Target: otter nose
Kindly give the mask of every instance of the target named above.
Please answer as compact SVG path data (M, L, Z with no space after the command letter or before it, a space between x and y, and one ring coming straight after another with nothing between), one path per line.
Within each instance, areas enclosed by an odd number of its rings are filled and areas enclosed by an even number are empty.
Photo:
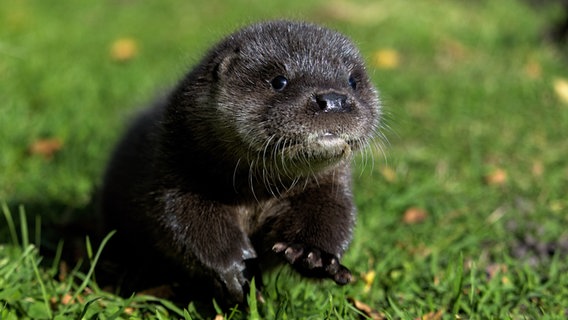
M325 112L350 112L351 110L350 106L346 103L347 97L346 95L340 94L333 92L329 93L321 94L316 95L316 101L321 110Z

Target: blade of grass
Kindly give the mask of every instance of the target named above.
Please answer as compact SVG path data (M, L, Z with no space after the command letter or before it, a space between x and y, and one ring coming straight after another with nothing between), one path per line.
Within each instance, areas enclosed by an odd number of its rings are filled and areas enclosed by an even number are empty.
M47 313L49 316L49 318L53 318L51 309L49 303L49 297L44 283L42 279L38 268L38 264L33 255L29 255L27 259L33 269L35 275L40 287L42 293L43 299ZM35 246L31 245L29 246L33 251L34 247Z
M93 272L94 274L95 267L105 246L110 239L115 233L115 231L111 231L107 236L105 236L100 245L94 258L91 262L91 266L90 266L89 270L80 286L77 289L73 295L71 301L75 301L79 295L87 286L89 282L92 278ZM67 311L71 304L66 307L65 311Z
M19 207L19 212L21 227L20 225L21 233L22 246L26 248L29 246L29 238L27 221L27 217L26 217L24 208L21 204Z
M55 276L57 273L59 269L59 263L60 263L63 250L63 244L64 244L63 240L60 240L58 243L53 261L52 263L51 270L52 275Z
M460 253L460 256L457 262L457 266L453 267L455 268L454 274L455 278L453 284L453 297L450 303L450 307L453 313L453 314L457 314L459 310L459 303L461 299L462 295L463 280L463 263L464 259L463 257L463 253Z
M12 241L14 245L19 246L19 242L17 234L15 225L10 211L6 203L2 201L2 210L3 212L8 225L8 227Z
M40 215L36 215L35 218L35 240L34 242L39 251L41 247L41 217Z

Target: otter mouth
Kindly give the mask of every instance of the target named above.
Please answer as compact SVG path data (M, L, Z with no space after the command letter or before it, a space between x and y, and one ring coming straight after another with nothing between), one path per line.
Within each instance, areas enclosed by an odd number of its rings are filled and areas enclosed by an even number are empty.
M294 164L295 167L308 169L312 171L332 166L351 156L353 152L350 144L346 138L336 134L326 132L326 133L310 136L304 141L287 146L283 151L289 163Z

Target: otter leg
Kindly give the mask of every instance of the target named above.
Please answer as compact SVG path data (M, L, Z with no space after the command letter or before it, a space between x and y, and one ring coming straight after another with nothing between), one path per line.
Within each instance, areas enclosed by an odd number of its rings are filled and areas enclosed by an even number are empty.
M172 258L179 261L180 257L189 274L194 274L195 270L204 269L204 274L212 276L214 289L218 298L229 303L244 303L251 279L257 277L256 264L256 253L248 237L238 224L236 214L230 207L190 194L178 194L171 191L164 199L164 213L159 216L159 225L154 236L158 241L158 248Z

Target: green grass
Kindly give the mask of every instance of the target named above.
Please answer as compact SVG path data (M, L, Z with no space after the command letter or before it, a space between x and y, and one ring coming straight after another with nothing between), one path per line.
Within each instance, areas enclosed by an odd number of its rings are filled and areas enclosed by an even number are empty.
M0 319L51 318L117 319L136 318L162 319L171 318L198 319L204 315L196 305L177 306L168 301L139 295L126 300L99 289L89 271L100 248L86 248L91 258L60 277L60 253L67 247L51 243L55 255L38 251L42 236L59 237L49 226L85 215L109 153L131 113L180 78L218 38L249 22L278 17L304 19L330 25L353 37L367 59L370 73L381 92L386 114L386 155L376 153L373 167L356 162L355 193L360 215L353 243L343 261L359 278L354 284L340 288L328 282L303 281L287 268L266 275L265 304L252 300L250 310L228 310L227 318L276 318L281 319L360 318L360 312L348 301L348 297L367 304L387 318L415 318L440 313L444 319L533 318L565 318L568 312L568 106L555 91L555 80L568 78L567 48L541 40L548 25L560 16L556 6L535 8L518 1L376 1L372 2L320 1L209 1L201 3L165 1L6 1L0 4L0 201L5 202L0 225ZM115 62L109 52L114 40L131 37L138 45L138 54L126 63ZM64 143L51 159L29 152L29 146L39 140L53 138ZM378 68L374 56L383 48L397 51L401 63L394 69ZM421 208L428 214L421 223L404 223L403 212L412 207ZM506 172L506 179L499 184L486 181L497 169ZM367 290L362 277L372 270L377 274ZM69 295L77 299L64 304Z

